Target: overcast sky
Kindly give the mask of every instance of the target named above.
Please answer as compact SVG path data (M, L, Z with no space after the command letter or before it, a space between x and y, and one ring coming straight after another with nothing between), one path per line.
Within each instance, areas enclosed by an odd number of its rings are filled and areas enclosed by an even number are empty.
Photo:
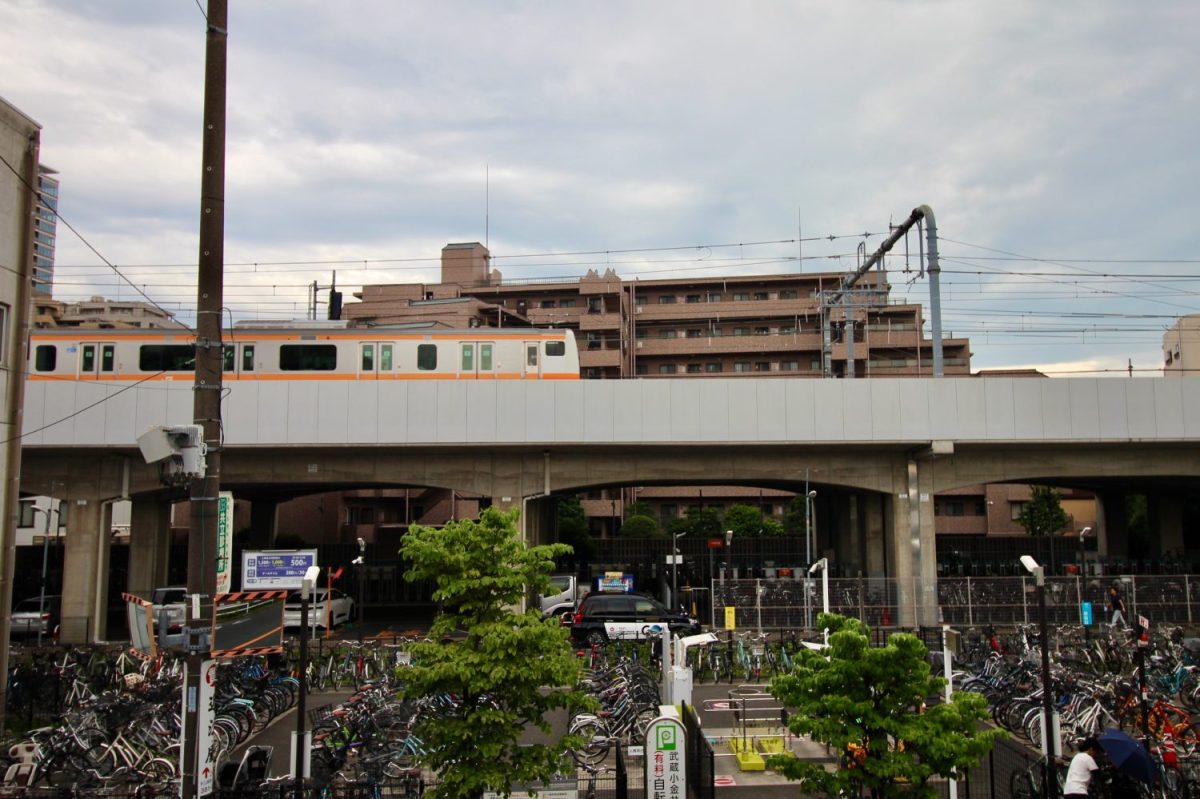
M971 339L974 369L1037 366L1055 374L1158 373L1163 333L1180 314L1200 313L1200 3L1085 0L982 2L459 2L230 0L226 212L226 303L235 319L304 317L311 283L353 291L365 283L437 281L439 252L447 242L486 241L506 279L577 275L592 267L648 278L853 270L861 243L869 254L919 204L934 208L941 240L944 330ZM61 216L155 302L186 317L195 309L206 0L1 0L0 95L42 124L42 161L61 172ZM79 238L60 226L54 296L138 298ZM929 303L914 238L888 262L895 299Z

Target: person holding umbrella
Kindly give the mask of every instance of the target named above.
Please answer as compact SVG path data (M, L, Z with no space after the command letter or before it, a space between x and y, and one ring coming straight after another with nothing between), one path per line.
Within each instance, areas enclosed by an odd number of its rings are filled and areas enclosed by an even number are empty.
M1076 754L1071 761L1063 788L1063 799L1086 799L1089 795L1089 790L1094 772L1099 768L1096 758L1102 751L1100 744L1095 738L1089 737L1079 742Z

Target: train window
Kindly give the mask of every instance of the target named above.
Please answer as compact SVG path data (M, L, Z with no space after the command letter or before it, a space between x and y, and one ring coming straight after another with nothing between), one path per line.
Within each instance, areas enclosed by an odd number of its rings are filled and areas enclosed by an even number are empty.
M194 345L142 345L139 350L139 367L140 371L154 372L195 371L195 362ZM102 371L110 371L106 368L102 365Z
M115 345L111 344L105 344L101 346L101 372L113 372L115 368Z
M56 362L57 348L53 345L38 345L35 351L35 370L41 372L54 371L56 367Z
M223 345L223 372L234 372L236 363L236 347L233 345Z
M532 367L536 367L538 364L538 348L536 344L527 345L527 366Z
M375 355L375 344L361 344L361 372L375 372L375 367L374 361Z
M242 345L242 372L249 372L254 371L254 360L255 346L251 344Z
M474 372L474 358L475 344L461 344L461 372Z
M390 372L393 368L393 344L386 343L380 345L380 364L379 368L381 372Z
M302 345L284 345L280 346L279 367L281 371L332 371L336 369L337 363L337 345L300 344Z
M95 354L96 350L95 345L89 344L83 344L82 349L80 370L84 373L92 373L95 369Z
M559 357L565 355L565 342L559 341L548 341L545 346L546 355L552 357Z
M434 344L419 344L417 348L417 369L423 371L430 371L437 369L437 346Z
M480 344L480 371L492 371L492 367L493 345L489 343L484 344Z

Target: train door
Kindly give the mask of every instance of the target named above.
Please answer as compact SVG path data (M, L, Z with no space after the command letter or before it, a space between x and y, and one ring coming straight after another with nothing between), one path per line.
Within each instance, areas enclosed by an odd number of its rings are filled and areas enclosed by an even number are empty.
M250 343L224 344L223 351L223 370L226 375L233 376L253 377L255 370L255 343Z
M494 344L490 342L460 342L459 378L494 379L493 355L494 349Z
M79 365L79 378L84 379L103 379L112 375L115 371L115 342L82 342L80 346Z
M394 344L390 342L360 342L358 371L360 379L378 379L383 376L390 374L394 368Z
M524 373L523 377L527 379L539 379L541 376L541 366L542 360L540 356L540 343L536 341L525 341Z

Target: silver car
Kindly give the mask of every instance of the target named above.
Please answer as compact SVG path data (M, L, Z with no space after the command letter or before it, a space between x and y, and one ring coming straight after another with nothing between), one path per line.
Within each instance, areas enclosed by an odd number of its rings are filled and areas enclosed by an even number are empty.
M45 599L44 611L39 597L28 598L16 604L10 617L10 634L25 637L37 636L40 630L43 637L52 638L57 635L60 619L61 595L47 595Z

